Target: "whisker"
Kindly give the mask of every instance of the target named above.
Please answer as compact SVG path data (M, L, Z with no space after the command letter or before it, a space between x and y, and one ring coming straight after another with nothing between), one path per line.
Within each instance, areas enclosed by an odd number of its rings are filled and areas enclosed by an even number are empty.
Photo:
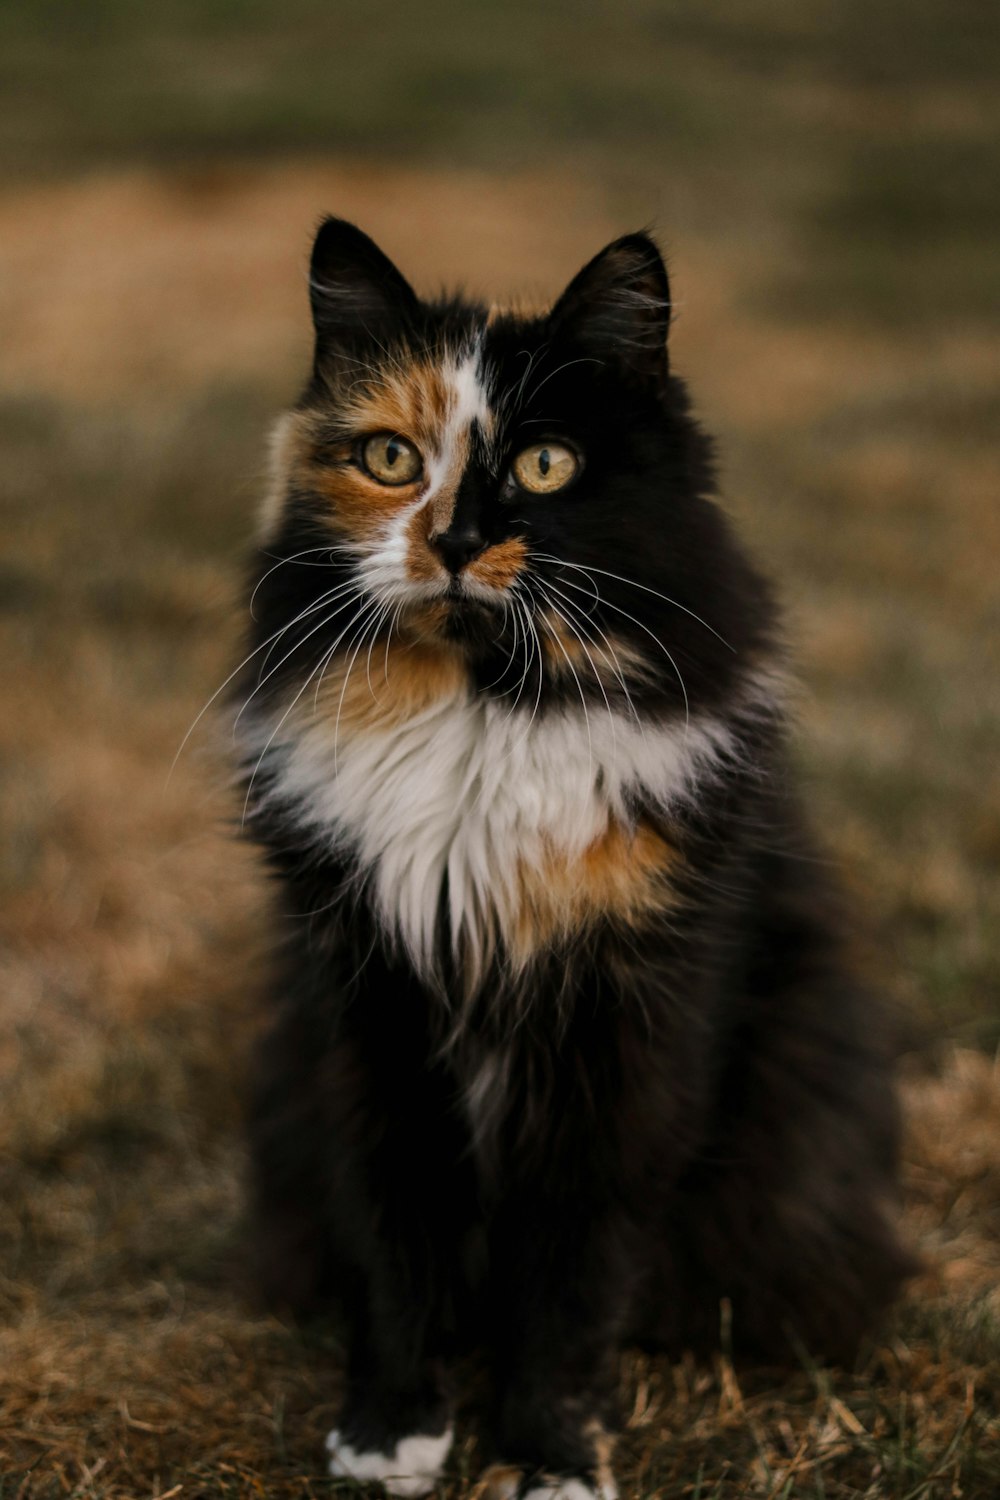
M400 601L397 605L395 612L390 622L385 645L384 668L384 680L388 685L389 675L389 654L393 631L398 623L399 617L404 606L404 601Z
M350 598L338 602L336 608L308 631L295 644L264 676L259 678L257 683L242 705L235 718L232 730L234 739L241 718L252 700L261 689L301 647L309 639L334 620L341 611L356 601ZM357 598L362 597L360 587L357 592Z
M536 655L535 656L538 674L538 682L533 709L525 733L525 738L530 730L539 709L544 679L544 660L541 642L535 622L535 615L533 610L526 609L526 617L531 630ZM526 578L525 584L529 599L532 599L530 584Z
M243 659L228 675L205 702L183 736L171 763L165 783L165 788L168 786L179 759L192 735L203 717L215 701L253 659L260 652L275 645L298 620L283 624L279 629L249 652Z
M617 739L614 714L598 670L584 637L565 613L555 602L544 586L539 581L538 586L540 592L556 615L567 627L579 642L587 658L605 704L609 719L612 736L612 752L616 763L617 755Z
M593 643L611 669L621 687L623 695L641 733L645 736L645 727L631 696L620 660L610 639L592 617L590 613L583 610L550 580L546 580L546 590L554 592L563 602L565 607L571 609L576 618L586 614L587 622L583 629L593 628L604 643L606 650ZM595 600L599 601L599 596L595 596Z
M307 606L285 626L281 634L285 634L310 616L340 596L350 593L351 589L359 587L357 579L352 578L321 594ZM269 660L277 644L277 640L274 640L260 664L258 670L258 683L262 681L262 676Z
M339 774L338 752L339 748L339 726L347 687L355 662L370 628L373 623L376 631L385 611L389 607L380 598L375 598L371 602L375 609L364 622L358 635L352 638L352 644L357 641L345 671L335 720L333 740L334 760L334 775Z
M330 554L331 560L339 549L336 544L327 544L323 546L309 548L288 556L279 558L277 562L263 574L256 584L250 596L249 611L252 618L257 619L254 609L257 594L268 578L282 567L295 563L305 567L331 567L336 565L332 560L326 563L302 563L301 559L319 552ZM268 552L263 555L273 558L276 554Z
M326 655L314 693L313 705L314 714L318 709L318 699L324 675L340 644L348 634L353 631L375 601L370 600L365 602L358 614L354 615L333 643ZM356 637L352 633L351 644ZM350 649L350 644L344 649Z
M497 676L490 682L484 685L483 691L489 691L505 678L513 664L518 643L516 613L512 616L513 594L508 598L503 598L501 602L504 613L503 624L503 629L506 629L508 621L512 620L514 638L506 662ZM502 695L511 690L505 688Z
M685 705L685 728L689 727L690 721L690 709L687 689L682 675L673 656L658 637L645 625L619 606L615 605L602 596L602 604L606 607L614 610L633 623L651 638L668 659L681 687ZM582 593L582 588L568 580L564 580L569 588L579 588Z
M534 365L535 359L541 355L548 346L546 343L540 350L520 350L517 357L527 355L527 361L525 369L517 383L512 382L505 392L499 404L509 404L513 407L519 402Z
M366 663L366 677L368 688L373 700L377 702L377 696L373 688L371 678L371 659L379 628L384 620L392 613L394 603L391 599L385 602L383 610L376 624L369 647Z
M535 400L539 392L548 381L572 366L582 363L593 363L601 366L605 361L592 357L581 357L565 362L557 367L542 379L525 400L525 405L530 406L531 402Z
M597 574L611 578L659 598L690 616L712 633L729 649L735 652L736 648L706 621L686 606L658 591L625 576L592 565L582 566L549 554L536 553L537 560L550 562L562 567L570 568L588 575Z
M517 708L532 665L534 660L535 646L528 605L522 600L515 589L513 600L515 607L515 618L519 620L524 649L524 665L516 693L503 722L507 722Z
M257 775L271 745L313 679L331 658L337 642L333 648L323 653L315 666L304 681L272 731L258 757L248 783L242 811L241 826L245 826L246 819L254 783Z

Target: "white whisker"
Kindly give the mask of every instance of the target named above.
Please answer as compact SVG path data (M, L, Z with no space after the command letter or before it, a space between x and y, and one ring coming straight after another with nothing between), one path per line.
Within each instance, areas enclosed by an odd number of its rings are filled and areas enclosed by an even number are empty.
M334 775L338 775L339 726L347 687L355 662L370 628L373 624L376 631L385 611L390 607L382 599L375 597L361 612L362 624L358 634L352 638L353 652L346 666L334 725L333 742ZM363 619L367 612L369 618Z
M374 601L366 601L361 610L356 614L351 619L326 653L314 693L313 704L314 714L318 709L318 700L323 678L341 642L349 634L357 627L359 620L363 618ZM346 649L350 649L350 644L355 640L355 635L351 633L351 642Z
M536 553L537 560L550 562L562 567L570 568L588 575L597 574L611 578L659 598L690 616L712 633L729 649L735 652L736 648L707 622L688 607L654 589L629 578L592 565L583 566L549 554Z
M619 606L615 605L602 596L601 601L605 607L613 610L629 620L651 638L668 659L680 685L684 700L685 708L685 720L686 726L690 724L690 708L687 690L681 673L675 659L660 639L644 624ZM582 593L582 588L569 580L565 580L569 588L579 588Z
M572 366L582 363L592 363L601 366L605 361L592 357L580 357L566 362L558 366L541 380L526 399L525 405L530 406L531 402L535 400L540 390L553 378Z
M318 671L321 672L330 659L338 643L336 641L333 647L322 655L316 665L308 675L272 730L257 759L248 783L242 811L241 826L245 824L254 782L271 745Z
M640 731L645 734L645 727L632 699L620 660L610 639L592 617L592 611L585 611L565 594L550 580L546 580L545 589L554 593L562 600L565 607L572 610L575 617L586 616L586 624L583 629L594 629L604 643L605 649L592 642L608 664L621 687L623 695ZM595 596L595 608L600 596Z
M320 595L295 616L283 629L282 634L285 634L295 626L338 598L348 594L358 587L357 579L351 578ZM278 641L274 640L258 667L258 685L261 681L265 670Z
M336 543L327 543L326 545L309 548L283 558L279 558L275 564L265 572L257 582L250 596L249 611L252 618L257 619L254 608L257 593L269 577L283 567L295 562L304 567L332 567L336 565L332 559L337 552L346 551ZM303 563L301 559L317 553L326 553L330 555L331 561L324 563ZM274 553L268 552L263 555L274 557Z
M612 752L613 764L617 764L617 739L615 727L615 716L595 663L583 637L540 582L536 580L539 591L555 614L567 627L579 642L590 664L593 675L603 698L608 715L612 738ZM590 731L588 717L588 736ZM547 623L543 616L543 623Z
M336 608L308 631L263 677L259 677L257 683L240 708L233 723L234 743L237 729L244 713L252 700L262 688L301 647L309 639L333 621L342 610L356 601L352 597L338 602ZM359 588L357 598L362 596Z
M301 614L294 620L283 625L246 655L215 690L206 701L187 729L172 760L164 786L168 786L178 761L188 742L204 715L223 692L239 675L248 664L262 651L273 647L302 616ZM316 601L316 607L321 607L320 603Z

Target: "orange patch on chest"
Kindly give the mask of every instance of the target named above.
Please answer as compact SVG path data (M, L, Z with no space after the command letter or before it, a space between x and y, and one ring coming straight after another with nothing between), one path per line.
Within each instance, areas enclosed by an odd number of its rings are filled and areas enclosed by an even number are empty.
M523 865L519 871L513 924L506 937L515 957L522 962L557 941L592 927L605 917L620 925L639 926L648 918L669 909L675 900L670 877L677 870L681 855L658 831L644 821L632 830L613 819L605 832L575 858L554 851L538 867Z
M426 710L463 695L468 687L468 672L459 652L446 644L409 637L376 643L370 653L364 646L352 660L352 652L338 655L324 674L318 691L304 696L311 726L329 724L341 741L358 732L389 732Z

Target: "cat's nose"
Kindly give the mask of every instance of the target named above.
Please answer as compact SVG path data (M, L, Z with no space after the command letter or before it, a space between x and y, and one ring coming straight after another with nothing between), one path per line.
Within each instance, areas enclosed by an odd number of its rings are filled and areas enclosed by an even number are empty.
M467 524L457 527L452 527L431 539L431 543L450 572L457 575L467 563L484 550L484 540L476 525Z

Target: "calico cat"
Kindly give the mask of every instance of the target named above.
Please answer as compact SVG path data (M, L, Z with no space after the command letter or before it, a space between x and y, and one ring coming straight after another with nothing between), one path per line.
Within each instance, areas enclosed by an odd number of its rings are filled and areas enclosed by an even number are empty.
M610 1497L618 1351L629 1341L667 1351L712 1344L724 1309L735 1349L771 1358L797 1338L819 1353L848 1357L911 1268L892 1225L898 1123L883 1014L845 966L836 904L789 785L777 609L715 500L711 450L668 363L669 283L657 246L643 233L618 239L584 267L545 316L522 316L462 299L422 301L369 237L329 218L316 237L310 272L316 354L309 383L275 437L275 479L252 569L252 650L238 676L236 723L248 825L279 878L281 957L251 1113L261 1271L270 1295L298 1310L338 1303L350 1332L346 1395L338 1428L328 1439L330 1470L409 1497L434 1489L452 1441L451 1369L466 1350L486 1351L493 1382L494 1491L507 1496Z

